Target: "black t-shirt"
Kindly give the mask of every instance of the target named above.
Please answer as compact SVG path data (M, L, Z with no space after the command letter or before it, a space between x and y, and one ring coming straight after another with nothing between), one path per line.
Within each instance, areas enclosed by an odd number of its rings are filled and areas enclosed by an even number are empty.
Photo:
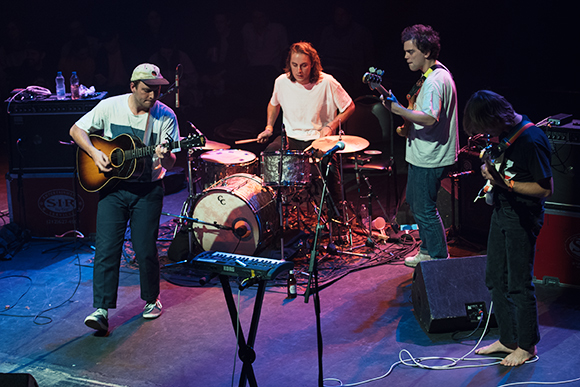
M539 128L535 126L530 126L521 134L505 152L503 168L505 175L511 177L516 182L537 182L541 180L552 176L550 161L551 157L551 147L548 139L544 132ZM511 192L504 189L498 189L496 197L496 204L503 205L518 206L523 205L536 208L538 211L543 207L544 199L536 198ZM527 117L523 116L524 121L530 121Z

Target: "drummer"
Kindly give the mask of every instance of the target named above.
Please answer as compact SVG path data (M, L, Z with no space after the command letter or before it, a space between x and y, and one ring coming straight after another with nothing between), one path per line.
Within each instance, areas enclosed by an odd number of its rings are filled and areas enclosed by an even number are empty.
M267 108L267 124L264 131L258 135L258 143L266 143L273 134L273 126L276 121L281 109L283 110L283 123L288 141L288 150L303 150L309 147L314 140L331 135L337 134L340 124L345 122L354 112L355 106L351 98L338 81L333 76L323 72L319 55L313 46L307 42L298 42L291 46L286 60L285 73L280 75L275 81L273 93ZM329 172L329 192L334 204L327 207L339 209L341 198L338 165L335 161ZM281 137L279 136L265 148L265 152L271 152L281 149ZM331 216L338 219L341 215L330 212ZM323 174L327 166L323 164Z

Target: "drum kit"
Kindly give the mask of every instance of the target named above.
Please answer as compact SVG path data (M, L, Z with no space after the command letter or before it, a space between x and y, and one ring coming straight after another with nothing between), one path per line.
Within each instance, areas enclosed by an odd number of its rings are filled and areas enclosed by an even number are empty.
M284 218L282 207L286 204L283 198L289 192L297 193L302 191L314 180L319 178L315 170L319 156L329 151L341 140L344 144L344 149L338 150L339 154L354 153L364 150L370 145L363 137L344 135L322 137L314 141L304 151L290 150L282 150L271 152L262 152L259 159L254 153L239 149L231 149L230 145L208 140L202 148L193 148L188 150L188 187L189 195L182 207L181 212L177 228L189 232L189 253L201 247L204 251L217 251L245 255L253 255L259 252L274 235L281 233L282 260L284 256L283 248ZM344 221L350 228L351 220ZM241 140L242 144L251 140ZM197 188L201 188L201 192L197 194ZM313 204L316 211L320 210ZM371 235L370 228L367 235Z

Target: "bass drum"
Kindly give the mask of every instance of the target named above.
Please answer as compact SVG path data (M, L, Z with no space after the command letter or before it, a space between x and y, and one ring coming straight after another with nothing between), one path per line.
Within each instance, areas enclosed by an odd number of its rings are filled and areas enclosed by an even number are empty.
M262 186L262 180L258 177L253 175L240 173L229 176L219 181L204 191L195 204L192 214L193 218L208 223L215 223L222 228L193 222L192 229L195 237L204 251L218 251L243 255L253 255L260 246L276 232L279 227L279 220L274 192L271 188Z

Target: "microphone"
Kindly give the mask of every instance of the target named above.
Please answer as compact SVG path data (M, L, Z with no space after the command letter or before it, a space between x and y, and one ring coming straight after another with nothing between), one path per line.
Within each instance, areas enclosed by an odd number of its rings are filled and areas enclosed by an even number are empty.
M179 95L179 67L182 65L178 64L176 68L175 79L175 85L176 89L175 98L175 104L176 108L179 108L180 106Z
M323 158L333 154L337 151L340 150L344 150L345 148L345 143L341 141L338 141L335 146L328 151L323 155Z

